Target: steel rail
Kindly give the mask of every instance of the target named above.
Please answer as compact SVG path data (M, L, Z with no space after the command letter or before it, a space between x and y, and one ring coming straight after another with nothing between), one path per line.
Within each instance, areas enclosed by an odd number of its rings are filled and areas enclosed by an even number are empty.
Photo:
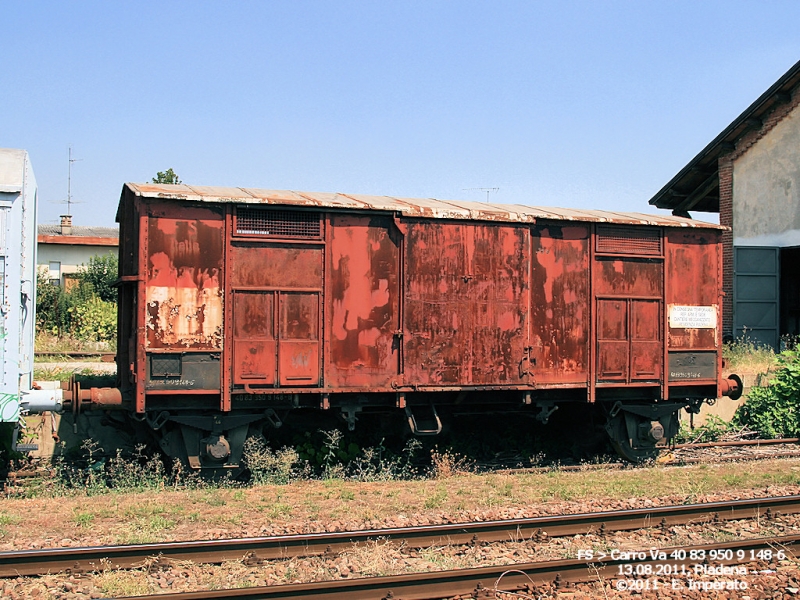
M752 562L751 553L766 549L789 549L800 544L800 536L782 536L706 544L688 547L660 549L668 555L666 560L653 557L647 548L644 560L633 561L626 558L591 562L584 560L559 560L436 572L416 573L396 576L327 581L304 584L295 584L209 591L189 592L130 597L126 600L210 600L226 598L245 598L249 600L269 600L290 598L294 600L385 600L391 598L401 598L405 600L430 600L477 592L477 597L494 597L494 595L478 595L482 591L515 591L556 581L565 582L624 579L619 573L620 565L651 566L655 572L658 565L683 566L687 573L693 574L694 565L702 564L703 560L692 558L690 553L732 550L733 557L708 563L727 566ZM685 552L686 558L674 558L669 555L676 550ZM745 553L745 559L736 559L738 549Z
M571 464L558 464L533 467L505 468L500 466L480 465L481 472L489 472L507 474L540 473L555 470L566 472L571 472L593 470L620 470L628 468L636 468L647 467L648 463L637 465L619 460L619 462ZM713 464L731 461L750 462L765 460L789 458L799 458L800 454L796 452L777 452L772 454L754 455L724 455L711 458L682 458L679 454L669 460L655 460L658 465L666 467L678 467L709 463ZM664 457L668 457L670 453L676 450L687 450L718 447L761 447L781 445L798 445L800 438L785 438L783 439L731 441L721 442L708 442L693 444L681 444L660 448Z
M786 444L796 444L800 442L800 438L777 438L779 439L753 440L739 440L693 443L675 444L665 449L688 449L701 448L724 447L737 447L754 446L758 447L762 446Z
M423 548L443 544L459 545L505 541L543 540L548 537L559 537L596 532L625 531L660 526L765 517L779 513L800 513L800 495L795 495L686 505L537 517L494 521L328 533L321 533L218 540L208 540L100 547L57 548L0 552L0 577L32 576L65 571L84 572L102 567L133 568L142 566L152 557L174 561L184 560L202 563L219 563L230 560L244 560L249 564L257 564L261 561L291 557L332 554L350 549L356 544L379 540L403 544L410 548Z

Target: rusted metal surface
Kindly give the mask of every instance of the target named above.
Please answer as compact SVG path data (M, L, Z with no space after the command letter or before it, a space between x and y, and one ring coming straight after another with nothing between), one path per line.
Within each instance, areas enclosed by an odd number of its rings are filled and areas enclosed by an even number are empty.
M597 350L596 379L598 383L660 382L663 370L663 336L662 329L664 260L661 256L662 250L660 229L651 228L631 229L622 231L614 230L599 230L596 235L596 253L592 265L596 315L596 344ZM643 253L647 258L639 258Z
M233 379L236 384L245 384L254 383L267 385L274 384L277 370L277 343L274 330L274 293L259 291L236 291L233 296L234 331L233 350L235 359Z
M91 570L102 562L108 566L127 568L138 566L148 557L159 556L165 559L212 563L241 559L257 561L326 554L347 551L355 545L377 540L399 544L407 548L427 548L444 544L488 543L515 540L581 535L602 529L607 532L626 531L666 525L671 526L712 521L764 518L766 512L788 514L800 513L800 495L685 505L493 521L328 533L304 534L221 540L210 540L83 548L59 548L0 553L0 577L35 575L72 568Z
M174 211L159 212L156 208L149 217L147 236L147 280L146 284L147 326L147 349L220 349L222 345L222 294L221 279L223 267L223 220L219 214L207 209L184 207L179 216L172 216Z
M681 231L667 231L667 264L668 296L666 300L668 305L685 305L715 307L719 311L719 281L718 277L720 256L719 235L714 231L699 232ZM669 350L717 350L718 328L685 328L669 327L668 342Z
M526 356L528 319L530 242L527 228L499 225L449 223L417 221L408 224L405 273L404 380L422 385L457 384L512 384L525 381L524 360Z
M322 289L323 250L319 247L302 245L241 243L237 242L231 245L228 263L233 286L238 289L281 289L285 290L302 289Z
M328 254L329 258L328 307L330 317L327 323L330 346L330 357L327 370L327 384L331 387L346 387L389 386L399 374L400 335L399 308L400 234L390 218L355 215L336 215L331 217L331 233Z
M126 187L136 195L144 198L161 199L219 204L273 204L287 206L333 209L380 210L399 214L409 218L413 217L530 223L540 220L584 221L589 222L691 228L695 227L725 229L720 226L678 217L633 213L495 204L463 201L376 196L237 188L127 183Z
M229 248L228 262L233 298L233 381L234 385L271 386L277 383L283 387L317 385L320 381L320 328L323 267L323 248L315 245L235 241Z
M541 404L540 390L560 388L556 397L565 401L617 401L619 387L641 387L640 401L713 397L714 389L735 391L733 386L720 382L719 327L688 327L687 323L712 318L719 303L719 227L677 217L438 200L232 188L127 184L120 204L121 237L119 372L124 402L144 414L148 395L157 407L170 406L169 394L181 395L181 410L192 411L187 394L217 395L221 412L246 410L260 416L266 408L289 401L274 394L295 394L294 405L318 405L337 409L351 400L367 408L420 403L418 392L443 392L432 403L483 402L489 395L468 395L469 390L503 390L497 401Z
M536 383L585 383L588 377L589 306L589 232L587 225L540 224L532 229L531 322L531 368L534 374Z

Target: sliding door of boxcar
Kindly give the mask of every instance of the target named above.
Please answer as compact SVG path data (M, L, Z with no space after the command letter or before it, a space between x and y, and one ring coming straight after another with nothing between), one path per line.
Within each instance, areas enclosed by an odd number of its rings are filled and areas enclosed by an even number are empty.
M398 377L400 348L399 325L399 280L400 234L392 219L384 216L347 214L330 216L331 227L328 256L326 322L330 356L326 361L327 369L326 381L332 388L365 387L376 388L389 386Z
M541 223L532 228L531 268L531 353L529 366L537 383L574 384L586 384L589 370L589 275L589 230L587 226L558 223Z
M405 250L404 382L424 385L514 385L527 382L530 250L530 235L527 227L494 223L463 223L428 220L409 223Z

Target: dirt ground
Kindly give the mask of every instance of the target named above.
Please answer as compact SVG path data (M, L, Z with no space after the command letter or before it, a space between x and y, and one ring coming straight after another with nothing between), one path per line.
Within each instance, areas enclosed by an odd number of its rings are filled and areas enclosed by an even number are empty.
M37 497L22 497L27 493L24 487L0 500L0 550L66 546L145 543L161 541L220 538L405 526L433 523L463 522L701 502L711 499L738 498L800 493L800 458L686 467L656 467L604 471L590 470L574 472L557 471L517 474L457 474L446 478L409 481L354 482L337 479L292 482L288 484L235 488L177 489L165 488L133 493L113 491L88 495L79 491L66 496L48 496L46 489Z

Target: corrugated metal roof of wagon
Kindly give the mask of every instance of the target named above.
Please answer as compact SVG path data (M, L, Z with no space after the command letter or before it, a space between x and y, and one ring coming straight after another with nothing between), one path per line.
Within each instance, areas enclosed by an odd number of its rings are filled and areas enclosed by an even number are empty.
M227 187L126 183L127 187L136 195L142 197L183 201L218 203L267 204L306 207L340 208L397 212L409 217L478 220L510 222L534 222L538 220L559 220L675 227L694 227L726 229L720 225L671 216L596 210L494 204L477 202L426 198L402 198L382 196Z

